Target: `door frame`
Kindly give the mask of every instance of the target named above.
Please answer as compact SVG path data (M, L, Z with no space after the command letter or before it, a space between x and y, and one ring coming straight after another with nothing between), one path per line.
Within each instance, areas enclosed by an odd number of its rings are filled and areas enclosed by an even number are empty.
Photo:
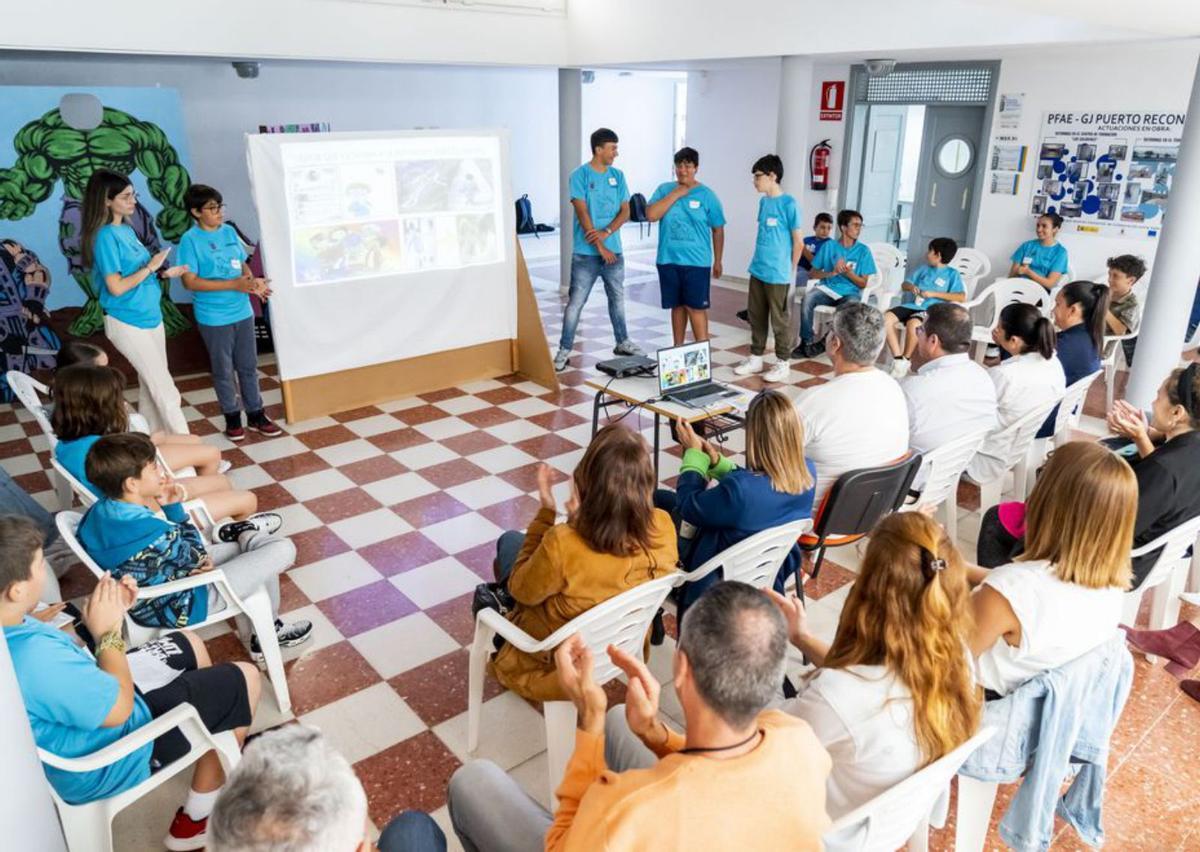
M901 71L928 70L952 68L989 68L991 72L991 82L982 123L977 155L990 163L990 152L988 147L991 143L1000 76L1001 64L1000 60L983 60L958 62L922 62L897 64L894 70ZM848 155L841 158L839 187L848 188L851 184L852 143L859 128L856 121L857 94L865 77L869 76L864 64L854 64L850 68L849 91L842 141L843 149ZM980 168L976 174L972 200L968 217L967 238L970 245L975 246L981 199L986 185L987 168ZM843 208L848 204L846 193L842 190L839 201ZM947 106L964 105L951 102L936 102L927 106L943 105ZM861 181L855 181L855 185L861 190ZM859 170L861 175L862 162L860 154Z

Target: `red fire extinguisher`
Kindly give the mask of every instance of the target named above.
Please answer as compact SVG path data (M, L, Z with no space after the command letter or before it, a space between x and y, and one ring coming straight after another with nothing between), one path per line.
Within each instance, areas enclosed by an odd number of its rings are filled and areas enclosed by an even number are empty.
M829 139L824 139L812 148L810 155L811 187L814 190L826 190L828 186L830 165L832 150Z

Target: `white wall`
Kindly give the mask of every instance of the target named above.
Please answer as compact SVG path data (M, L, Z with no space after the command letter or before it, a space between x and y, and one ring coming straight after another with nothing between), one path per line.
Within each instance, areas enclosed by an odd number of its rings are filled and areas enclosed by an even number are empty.
M749 61L689 73L686 142L700 153L699 180L711 187L722 201L727 220L723 268L728 276L748 278L748 267L754 248L758 199L751 182L751 167L758 157L777 150L781 59L775 58ZM791 177L796 166L785 163L785 188L794 189Z
M811 233L812 220L818 212L828 212L836 218L837 210L846 204L844 187L840 186L842 165L846 155L846 143L844 139L846 119L852 106L852 96L849 90L850 64L846 62L818 63L814 65L807 107L809 118L808 131L803 160L803 189L801 199L806 234ZM829 191L811 190L811 176L808 164L808 152L823 139L829 139L832 150ZM847 84L842 121L820 121L820 104L821 86L824 81L843 81ZM799 184L793 183L791 189L795 192ZM794 168L793 175L800 177Z
M1002 54L998 93L1025 93L1024 110L1015 134L1030 151L1018 196L981 195L976 243L992 260L994 274L1007 274L1010 254L1020 242L1034 237L1034 219L1029 213L1043 114L1050 111L1185 111L1199 52L1194 42L1143 47L1128 47L1097 63L1096 50L1012 51ZM1068 249L1074 274L1082 277L1104 272L1106 258L1121 253L1136 253L1152 264L1157 247L1157 239L1109 237L1068 232L1064 227L1060 240ZM989 156L997 135L1014 134L993 124L992 139L985 154ZM1105 71L1102 79L1086 70ZM1171 228L1169 213L1163 227ZM1200 120L1200 116L1188 116L1191 121Z
M675 78L661 74L634 72L623 77L619 71L597 70L592 83L585 83L582 88L582 150L580 162L588 158L589 135L598 127L608 127L619 135L619 156L615 165L624 172L631 193L642 192L648 199L659 183L672 179L674 96Z

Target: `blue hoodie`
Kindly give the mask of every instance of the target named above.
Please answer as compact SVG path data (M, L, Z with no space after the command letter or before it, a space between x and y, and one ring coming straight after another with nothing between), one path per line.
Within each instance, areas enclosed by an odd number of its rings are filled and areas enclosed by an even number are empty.
M98 565L116 578L132 575L140 587L159 585L190 575L206 554L203 539L179 503L163 506L165 521L146 507L104 497L85 513L78 530L79 540L87 552ZM207 616L208 591L206 586L163 597L138 601L130 610L131 617L139 624L154 627L182 627L203 621Z

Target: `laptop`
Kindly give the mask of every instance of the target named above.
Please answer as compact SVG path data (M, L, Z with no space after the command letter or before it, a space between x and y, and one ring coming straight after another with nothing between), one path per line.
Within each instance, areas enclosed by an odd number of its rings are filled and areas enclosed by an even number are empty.
M707 340L695 343L657 350L658 373L661 396L665 399L694 407L703 407L718 401L739 395L740 391L711 380L711 355L710 344Z

